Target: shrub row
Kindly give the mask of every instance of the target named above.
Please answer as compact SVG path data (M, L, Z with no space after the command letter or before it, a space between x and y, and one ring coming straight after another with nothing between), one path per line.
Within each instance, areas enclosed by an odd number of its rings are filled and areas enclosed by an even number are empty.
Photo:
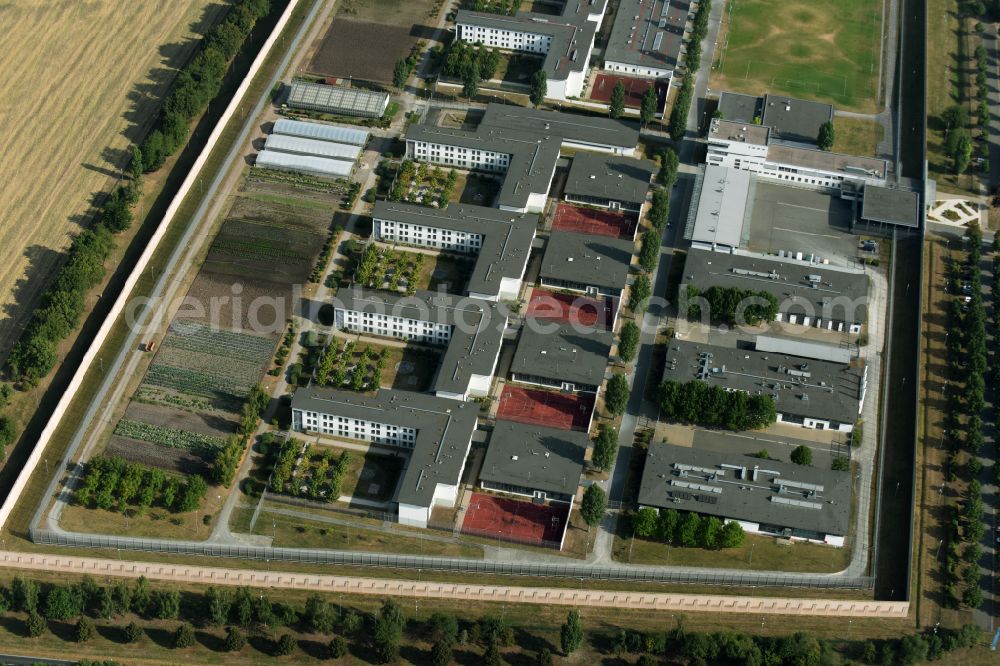
M146 172L156 171L186 141L190 122L201 113L218 93L230 62L241 49L257 22L268 14L271 8L271 0L237 0L222 22L210 29L203 38L201 50L177 75L163 102L153 130L147 136L141 145L144 160L143 165Z
M199 475L189 475L182 479L176 476L167 477L162 470L128 462L121 458L101 455L95 457L88 462L80 486L76 489L74 499L79 505L106 510L116 508L125 512L130 504L142 508L158 505L177 513L192 511L198 507L207 489L204 479Z
M725 323L729 325L744 324L753 326L763 322L773 322L778 313L778 298L766 291L757 291L732 287L711 286L704 292L690 284L687 289L688 308L687 317L693 319L698 319L707 314L713 323ZM702 298L708 309L708 314L702 311Z
M678 511L674 509L658 510L647 507L630 514L631 523L636 536L646 539L654 539L669 544L684 546L716 549L737 547L743 543L745 536L743 529L738 522L732 521L726 523L714 516L702 516L698 513Z
M683 138L689 109L694 96L694 82L700 65L701 53L701 43L707 34L708 22L711 10L711 0L701 0L695 15L693 28L689 38L685 60L685 73L682 85L675 99L668 123L668 131L673 141L678 141Z

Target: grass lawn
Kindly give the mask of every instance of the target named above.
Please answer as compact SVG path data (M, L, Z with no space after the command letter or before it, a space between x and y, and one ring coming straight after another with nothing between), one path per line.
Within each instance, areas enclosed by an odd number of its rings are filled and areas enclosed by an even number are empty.
M721 48L711 87L717 90L729 90L757 94L768 92L830 102L840 108L871 112L877 110L882 3L869 0L843 0L833 3L817 3L810 0L731 0L727 8L729 23L726 43Z
M871 157L875 156L878 143L882 140L884 129L878 121L853 118L835 117L834 122L836 139L833 148L835 152Z
M850 549L802 543L782 544L775 538L748 534L740 547L720 550L707 550L699 548L668 547L663 543L636 538L633 544L631 538L615 537L613 555L615 560L640 564L729 568L752 570L773 570L803 572L832 573L845 569L850 559Z
M140 513L133 507L129 509L127 522L123 512L87 508L77 505L69 505L64 508L60 521L60 527L69 531L98 534L111 534L123 536L189 539L199 541L209 538L216 517L225 499L221 488L210 486L201 507L196 511L180 514L173 513L157 506ZM204 521L205 516L211 517L207 525Z
M533 74L540 69L543 62L543 57L524 54L502 53L500 64L494 77L506 83L512 83L526 85L530 85Z
M420 273L416 278L416 289L421 290L435 291L442 289L450 293L459 294L463 293L473 266L472 261L463 259L451 254L442 253L437 255L428 255L421 267Z
M336 460L346 451L350 454L348 468L342 480L340 490L341 496L357 496L361 498L379 501L384 501L391 498L400 474L403 460L399 457L372 451L366 453L324 445L315 445L311 452L318 453L332 450Z
M482 549L474 545L434 541L400 535L396 532L384 532L359 528L347 528L337 525L295 518L282 514L273 514L263 511L255 527L255 534L266 536L274 535L273 545L277 547L310 548L367 551L385 553L432 555L472 558L482 558Z

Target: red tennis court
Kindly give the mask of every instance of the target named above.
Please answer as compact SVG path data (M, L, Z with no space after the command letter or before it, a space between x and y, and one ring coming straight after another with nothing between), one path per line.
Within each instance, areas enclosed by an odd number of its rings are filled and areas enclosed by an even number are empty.
M504 387L499 400L496 419L526 424L538 425L567 430L588 431L594 407L594 396L590 394L573 394L542 390L520 388L508 383Z
M493 496L480 493L473 493L463 523L462 532L467 534L532 545L542 545L560 548L570 505L547 505Z
M637 221L632 216L627 214L581 207L561 203L557 205L553 221L553 230L585 233L616 237L624 239L634 239Z
M535 288L532 292L525 315L535 319L550 320L589 327L600 327L611 331L614 319L614 301L610 297L602 301L587 297L548 291Z
M649 87L655 83L657 90L657 111L662 112L664 108L668 86L666 81L648 79L644 78L634 78L602 73L597 75L590 96L592 100L605 103L610 103L612 92L618 81L622 81L626 94L626 107L639 108L643 97Z

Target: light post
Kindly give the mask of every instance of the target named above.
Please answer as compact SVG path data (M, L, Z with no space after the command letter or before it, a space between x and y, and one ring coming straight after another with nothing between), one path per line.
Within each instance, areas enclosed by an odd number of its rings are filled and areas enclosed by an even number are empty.
M751 543L751 550L749 555L748 568L752 568L752 559L754 551L755 545L755 543Z

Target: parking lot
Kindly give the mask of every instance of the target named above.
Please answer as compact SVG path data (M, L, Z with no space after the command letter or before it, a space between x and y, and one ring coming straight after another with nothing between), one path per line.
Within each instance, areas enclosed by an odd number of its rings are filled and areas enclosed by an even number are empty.
M755 186L749 240L749 249L760 252L777 253L781 250L788 252L818 255L834 264L852 262L858 251L858 238L849 231L853 205L835 195L757 180Z

